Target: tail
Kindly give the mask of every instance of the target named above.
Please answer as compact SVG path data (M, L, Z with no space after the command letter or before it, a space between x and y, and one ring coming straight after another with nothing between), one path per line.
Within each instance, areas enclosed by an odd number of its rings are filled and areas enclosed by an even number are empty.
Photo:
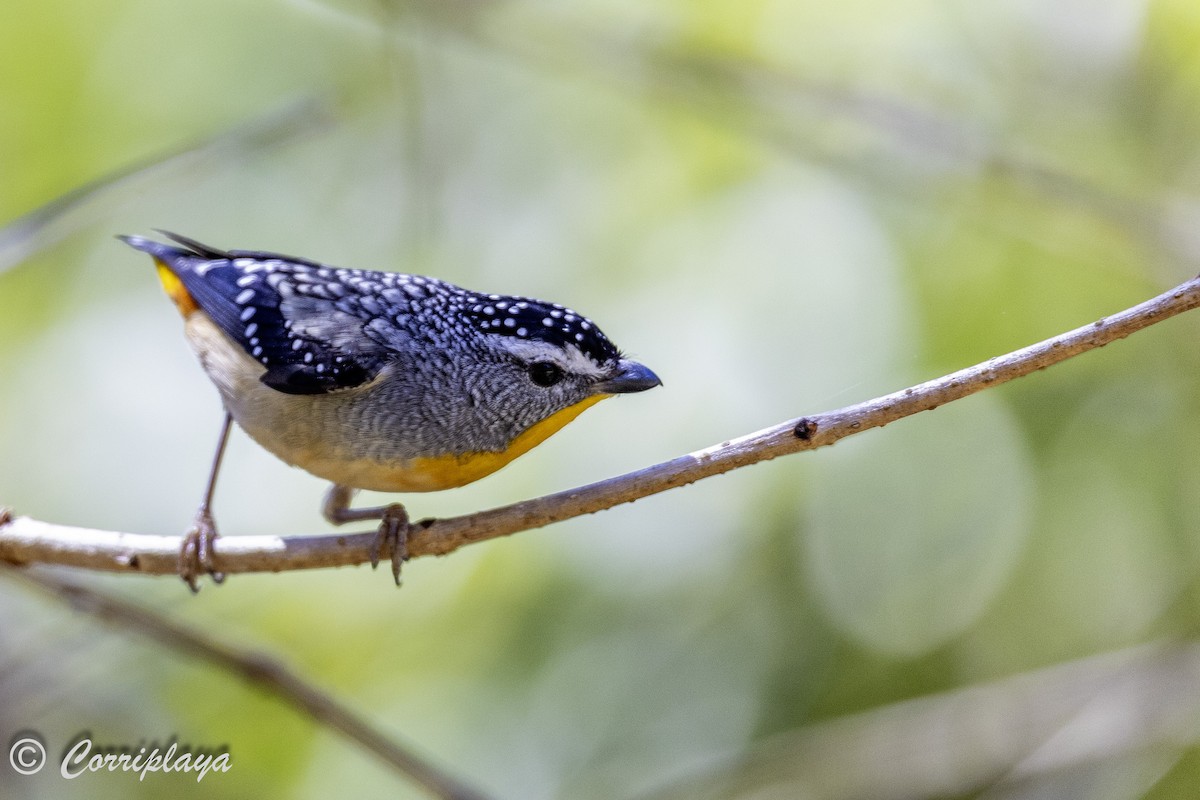
M200 307L186 287L180 275L192 270L196 262L231 258L230 254L183 236L165 231L158 231L184 247L179 247L136 236L119 235L117 238L134 248L147 253L155 260L160 281L166 293L176 305L185 318Z
M230 253L202 243L190 238L167 231L157 231L183 247L179 247L162 243L139 236L118 235L117 238L134 248L149 254L157 260L170 263L183 259L200 259L204 260L227 259L232 257Z

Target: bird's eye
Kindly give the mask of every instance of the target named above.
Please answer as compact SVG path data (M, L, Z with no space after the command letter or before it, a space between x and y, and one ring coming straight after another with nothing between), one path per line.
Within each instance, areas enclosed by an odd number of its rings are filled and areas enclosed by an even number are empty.
M563 370L555 364L548 362L542 361L531 364L528 368L528 373L532 381L537 385L543 387L550 387L560 382L564 376Z

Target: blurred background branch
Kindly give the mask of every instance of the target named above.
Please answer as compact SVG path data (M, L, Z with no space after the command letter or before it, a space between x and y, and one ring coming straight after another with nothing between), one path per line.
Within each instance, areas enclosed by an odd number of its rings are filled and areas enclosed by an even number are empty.
M0 230L0 274L39 252L107 217L121 201L149 191L155 185L165 185L183 180L217 163L229 163L248 158L304 135L310 135L333 124L335 120L333 99L313 97L297 101L209 138L119 169L72 190L4 225Z
M1033 786L1053 786L1055 779L1120 758L1141 755L1154 762L1153 749L1200 737L1200 645L1190 642L1154 644L1095 656L1016 675L997 681L873 709L775 736L716 770L643 795L644 800L702 800L767 792L768 796L890 800L921 797L996 797L1018 795Z
M204 662L278 697L299 712L309 716L318 723L340 733L356 746L374 755L402 776L424 788L431 796L448 800L486 800L486 796L426 760L374 726L364 718L274 658L263 653L231 646L173 621L161 614L38 569L14 570L6 567L4 577L68 604L74 611L91 616L115 628L144 637L187 658Z

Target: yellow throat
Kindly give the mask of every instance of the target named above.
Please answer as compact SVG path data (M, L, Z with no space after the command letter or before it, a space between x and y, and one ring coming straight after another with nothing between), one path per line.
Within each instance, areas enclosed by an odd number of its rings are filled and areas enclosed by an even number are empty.
M462 486L493 473L538 445L572 421L586 409L611 395L601 394L590 397L564 409L535 424L516 437L505 451L497 452L477 452L436 457L416 458L403 469L403 475L396 475L397 482L405 485L407 491L433 491ZM415 484L421 484L421 489L411 488Z

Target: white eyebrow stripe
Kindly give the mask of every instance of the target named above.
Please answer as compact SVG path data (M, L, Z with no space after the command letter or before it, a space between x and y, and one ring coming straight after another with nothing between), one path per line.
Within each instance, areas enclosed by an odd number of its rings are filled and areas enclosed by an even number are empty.
M534 340L519 339L509 336L495 335L498 344L519 359L530 363L541 360L552 362L571 374L602 377L607 375L606 370L594 362L577 347L572 345L560 346Z

